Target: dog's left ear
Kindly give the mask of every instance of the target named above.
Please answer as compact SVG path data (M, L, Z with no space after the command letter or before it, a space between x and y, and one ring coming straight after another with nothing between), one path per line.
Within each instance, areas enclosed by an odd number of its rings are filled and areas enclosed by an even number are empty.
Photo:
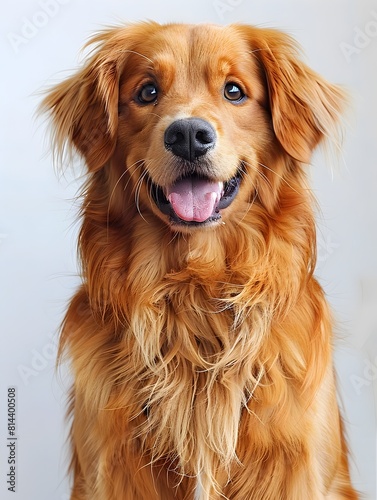
M249 44L252 55L258 59L266 76L273 127L275 134L285 151L294 158L305 163L309 163L313 149L319 144L322 139L337 136L337 127L340 115L346 103L345 92L339 87L329 83L311 69L299 59L299 52L296 44L292 38L285 34L272 29L263 29L244 26L240 27Z

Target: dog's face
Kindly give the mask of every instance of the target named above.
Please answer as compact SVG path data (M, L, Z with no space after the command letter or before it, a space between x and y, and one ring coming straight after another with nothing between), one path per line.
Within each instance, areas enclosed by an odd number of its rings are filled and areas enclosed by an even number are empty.
M57 144L61 147L68 138L85 157L89 170L96 171L110 163L116 172L113 189L122 178L129 195L133 196L140 212L151 211L176 231L191 231L214 226L235 216L240 217L256 197L267 210L273 210L278 200L279 185L286 168L292 168L291 162L308 162L313 149L334 124L341 105L341 91L326 82L297 59L294 46L290 38L278 32L236 25L227 27L208 25L159 25L155 23L144 23L103 32L93 40L99 44L97 51L81 72L59 86L47 97L45 104L54 114Z
M120 81L118 147L127 154L124 160L131 173L135 187L142 181L140 193L146 205L150 205L155 213L177 229L212 226L225 219L243 188L243 176L247 171L249 180L253 179L263 149L273 140L267 108L267 93L263 81L263 75L256 59L251 57L246 41L230 32L216 26L176 27L155 31L147 42L143 41L129 58Z

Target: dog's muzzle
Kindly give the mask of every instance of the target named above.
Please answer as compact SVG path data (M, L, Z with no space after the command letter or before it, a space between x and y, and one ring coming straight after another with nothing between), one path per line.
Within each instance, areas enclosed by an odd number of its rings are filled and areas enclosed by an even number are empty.
M200 118L188 118L174 121L166 130L164 136L165 148L171 152L183 166L181 176L170 186L163 188L152 183L151 193L156 204L162 213L169 216L172 223L176 224L196 226L218 221L221 217L220 210L228 207L232 202L238 193L241 177L241 168L236 175L226 182L216 181L205 175L201 166L206 156L216 145L216 132L210 123Z

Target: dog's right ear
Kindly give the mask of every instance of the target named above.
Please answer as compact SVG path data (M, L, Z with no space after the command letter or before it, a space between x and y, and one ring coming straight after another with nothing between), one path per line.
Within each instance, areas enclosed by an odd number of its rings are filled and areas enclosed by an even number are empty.
M309 163L314 148L323 140L330 138L338 138L338 126L341 114L346 104L346 94L342 88L329 83L300 60L298 47L291 37L276 30L239 25L238 29L249 43L251 55L259 61L265 75L269 96L269 102L273 128L276 136L280 143L287 153L300 162Z
M111 36L111 31L107 31L93 38L90 42L98 44L94 54L80 71L49 90L41 105L40 111L50 113L53 128L52 132L53 148L56 156L60 159L68 152L74 149L84 157L89 170L94 171L100 169L110 157L115 148L118 119L118 94L120 66L121 62L119 55L119 51L115 51L113 45L107 41Z

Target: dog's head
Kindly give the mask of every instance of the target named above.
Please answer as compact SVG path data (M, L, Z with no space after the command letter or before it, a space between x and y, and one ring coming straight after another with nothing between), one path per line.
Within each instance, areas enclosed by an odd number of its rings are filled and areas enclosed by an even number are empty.
M85 158L89 171L94 172L108 165L116 165L117 174L113 187L121 179L126 179L125 186L141 210L151 211L177 231L191 231L195 228L213 226L239 212L257 196L270 211L273 207L284 171L299 163L308 163L313 150L323 137L331 136L344 100L340 89L327 83L298 59L295 45L288 36L277 31L238 25L223 27L212 25L160 25L156 23L144 23L107 30L92 39L97 48L82 70L52 90L43 102L53 115L57 148L61 150L67 143L74 146Z

